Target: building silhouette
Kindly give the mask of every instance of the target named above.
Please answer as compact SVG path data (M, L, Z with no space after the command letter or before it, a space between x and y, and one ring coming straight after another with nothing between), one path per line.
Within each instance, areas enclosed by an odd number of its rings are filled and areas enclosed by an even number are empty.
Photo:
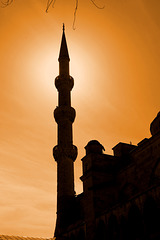
M72 127L75 117L75 110L71 106L71 98L70 94L74 84L74 80L69 74L69 57L65 34L65 30L63 25L63 31L59 57L59 75L55 80L55 85L58 91L58 106L53 113L58 126L58 143L53 150L53 155L57 163L57 218L55 232L55 236L57 240L140 240L160 240L160 111L150 126L151 137L144 139L136 145L119 142L113 149L113 155L104 154L104 147L96 140L92 140L85 146L86 154L82 160L83 174L80 179L83 181L83 192L76 196L74 189L74 172L73 165L77 155L77 148L73 145L72 132Z

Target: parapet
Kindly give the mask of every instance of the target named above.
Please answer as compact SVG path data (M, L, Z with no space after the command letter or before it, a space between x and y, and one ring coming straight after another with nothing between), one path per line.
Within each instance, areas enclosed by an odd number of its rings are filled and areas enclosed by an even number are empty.
M121 157L129 155L129 153L137 147L138 146L130 144L119 142L117 145L112 148L113 152L114 152L114 156Z

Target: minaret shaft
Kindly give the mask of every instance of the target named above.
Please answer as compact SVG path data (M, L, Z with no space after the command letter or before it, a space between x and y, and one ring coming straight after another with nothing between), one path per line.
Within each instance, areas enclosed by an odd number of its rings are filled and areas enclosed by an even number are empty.
M71 106L71 100L70 91L66 91L66 89L62 89L62 90L59 94L59 99L58 97L59 101L58 99L59 105L60 106Z
M63 75L66 76L64 75L68 76L69 74L69 61L66 61L66 59L62 59L59 63L59 75Z
M61 124L58 125L58 145L59 145L63 148L70 148L72 145L72 126L67 120L65 121Z

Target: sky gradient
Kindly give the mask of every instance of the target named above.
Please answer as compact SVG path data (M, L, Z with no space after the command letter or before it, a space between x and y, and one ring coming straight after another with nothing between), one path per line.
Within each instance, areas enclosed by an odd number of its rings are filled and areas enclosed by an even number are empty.
M119 141L136 144L144 138L150 136L150 124L160 109L160 40L160 0L97 0L96 3L100 6L106 5L103 10L99 10L88 0L79 0L76 22L76 30L72 29L75 1L56 0L54 8L50 8L48 14L45 12L46 0L14 0L12 4L6 8L0 8L0 31L1 35L0 46L0 84L0 176L0 234L40 237L53 237L56 217L56 163L52 156L52 149L57 143L57 127L53 117L53 112L58 102L58 95L53 81L59 72L58 58L62 33L62 25L64 21L66 28L66 35L70 58L70 75L75 79L75 85L72 91L72 105L76 110L76 119L73 125L74 137L74 143L78 148L79 153L75 165L75 185L77 194L83 190L79 178L82 174L81 167L81 159L85 153L84 148L89 140L96 139L106 148L105 154L112 154L112 149Z

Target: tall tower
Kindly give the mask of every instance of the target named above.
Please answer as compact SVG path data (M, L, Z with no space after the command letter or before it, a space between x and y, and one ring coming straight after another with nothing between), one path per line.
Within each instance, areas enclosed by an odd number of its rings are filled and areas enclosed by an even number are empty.
M56 122L58 126L58 144L53 149L53 155L57 164L57 220L56 225L55 236L60 239L67 226L72 223L74 216L73 208L75 200L74 181L74 173L73 164L77 156L77 148L73 144L72 127L75 117L75 109L71 107L71 91L74 85L74 80L69 74L69 60L70 62L68 51L65 34L65 29L63 23L63 31L60 50L59 59L58 57L59 65L59 75L55 79L55 85L58 91L58 106L54 111L54 117Z

